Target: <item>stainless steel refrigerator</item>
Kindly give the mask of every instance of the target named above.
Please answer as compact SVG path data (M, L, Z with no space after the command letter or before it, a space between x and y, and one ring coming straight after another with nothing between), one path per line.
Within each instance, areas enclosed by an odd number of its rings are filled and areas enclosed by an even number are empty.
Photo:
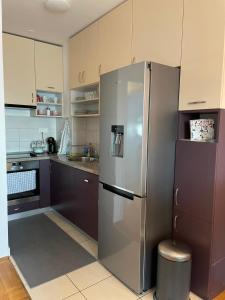
M102 264L131 289L137 293L141 293L154 285L156 272L156 258L157 244L163 239L170 237L171 229L175 150L178 103L179 81L179 69L153 63L143 62L119 69L102 75L100 81L101 116L100 121L100 172L99 195L99 259Z

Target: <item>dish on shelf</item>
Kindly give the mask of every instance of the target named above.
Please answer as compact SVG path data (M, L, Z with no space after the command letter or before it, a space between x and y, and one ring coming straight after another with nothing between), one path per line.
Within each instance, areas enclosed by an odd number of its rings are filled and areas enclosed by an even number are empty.
M42 95L44 96L37 94L37 105L38 103L45 104L58 104L59 100L58 96L54 95Z
M86 110L82 111L75 111L74 114L77 115L81 115L86 114L89 112Z
M61 112L55 111L51 111L50 115L51 113L51 116L61 116Z
M98 114L100 112L96 111L88 111L87 114Z
M46 110L37 109L37 115L41 115L42 116L47 115Z
M85 97L83 96L78 96L80 97L76 97L75 100L76 101L86 100L85 99Z

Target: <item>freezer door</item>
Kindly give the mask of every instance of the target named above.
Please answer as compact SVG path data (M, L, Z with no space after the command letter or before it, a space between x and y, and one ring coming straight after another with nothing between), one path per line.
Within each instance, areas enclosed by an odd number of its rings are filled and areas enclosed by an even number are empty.
M148 117L149 101L149 85L150 71L146 62L143 62L119 69L101 76L100 84L101 88L100 92L101 102L100 137L100 181L130 191L139 196L146 196L146 178L147 156Z
M144 240L145 200L144 198L139 198L135 197L132 199L128 197L115 194L106 185L106 189L104 189L102 183L99 186L99 236L98 240L99 248L98 253L100 262L119 279L131 289L138 293L142 293L143 283L144 246Z

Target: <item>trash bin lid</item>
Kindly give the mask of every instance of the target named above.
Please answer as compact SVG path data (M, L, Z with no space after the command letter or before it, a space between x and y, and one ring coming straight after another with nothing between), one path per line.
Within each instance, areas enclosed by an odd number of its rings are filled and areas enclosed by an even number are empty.
M175 241L170 240L161 241L158 247L158 251L161 256L171 261L179 262L183 262L191 260L191 253L190 248L186 245L182 243Z

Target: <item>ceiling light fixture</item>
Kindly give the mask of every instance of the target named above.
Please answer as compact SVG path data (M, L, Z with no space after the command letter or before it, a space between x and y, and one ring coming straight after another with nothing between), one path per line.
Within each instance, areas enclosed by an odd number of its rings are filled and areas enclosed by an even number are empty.
M45 0L44 5L49 11L56 12L65 12L69 10L71 6L71 0Z

